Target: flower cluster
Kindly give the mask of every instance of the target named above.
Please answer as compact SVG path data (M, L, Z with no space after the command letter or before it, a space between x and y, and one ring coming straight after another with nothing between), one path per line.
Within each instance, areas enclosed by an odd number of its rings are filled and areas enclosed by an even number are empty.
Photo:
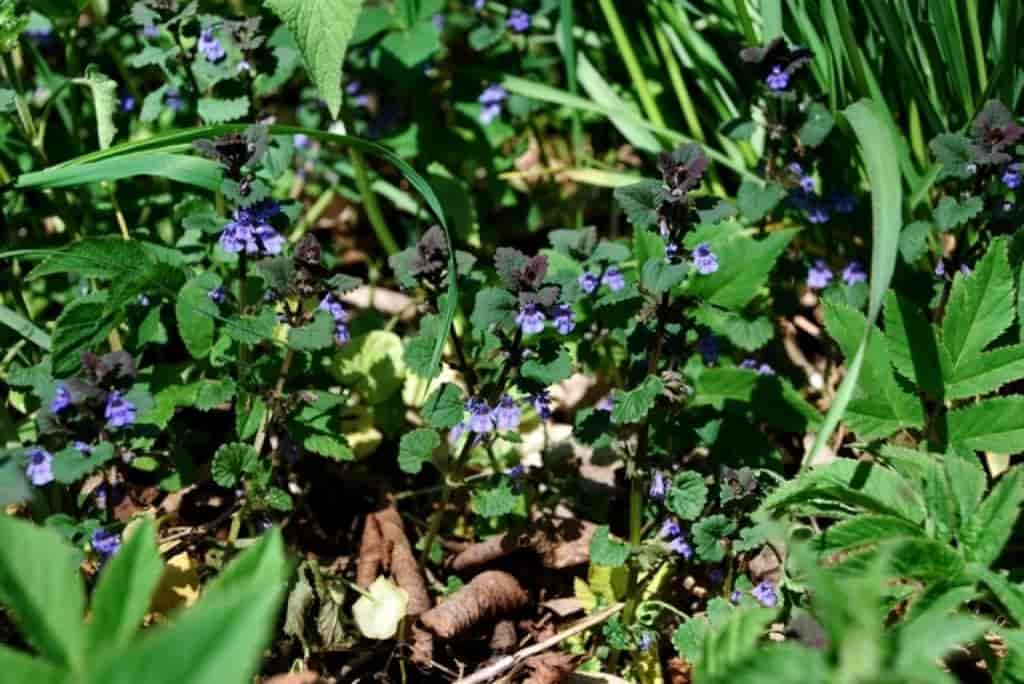
M667 541L669 550L679 555L688 560L693 556L693 550L687 540L686 536L677 522L672 519L666 519L662 525L659 535Z
M758 375L769 376L776 375L774 370L768 363L760 363L752 358L746 358L740 364L740 368L754 370L756 370Z
M530 14L520 9L512 9L506 22L507 27L514 32L519 33L524 33L528 31L531 25L531 18Z
M617 292L623 289L626 284L624 276L616 266L610 266L600 275L588 271L579 276L578 283L581 289L587 294L592 294L597 290L599 286L604 286L613 292Z
M334 336L335 340L339 345L347 343L350 339L350 332L347 325L349 316L342 303L333 293L329 293L323 297L317 308L329 313L334 321L335 325L335 332Z
M212 29L208 28L201 31L197 44L198 51L211 63L218 63L224 59L227 53L221 43L214 37Z
M121 536L117 533L101 528L95 530L91 538L91 545L94 551L105 561L115 554L121 548Z
M271 200L264 200L251 206L237 209L233 214L232 221L226 224L219 239L219 244L225 251L233 253L243 252L250 254L277 255L283 250L285 238L270 225L270 220L281 212L280 204Z
M500 85L496 84L492 84L487 87L477 99L482 106L479 116L479 121L486 126L496 119L501 114L504 103L508 97L508 93L506 89Z
M764 84L770 94L777 96L790 93L793 78L810 62L813 53L803 48L790 48L782 38L777 38L764 47L753 47L742 50L740 54L742 60L751 66L758 80Z
M39 447L34 447L27 450L26 454L27 458L26 475L30 482L35 486L42 486L54 480L54 475L52 469L53 457L49 452Z
M824 259L816 259L808 269L807 282L808 287L814 290L822 290L828 287L834 279L834 274ZM841 274L841 278L846 285L851 286L861 283L866 282L868 277L863 264L859 261L855 260L848 263L844 268Z

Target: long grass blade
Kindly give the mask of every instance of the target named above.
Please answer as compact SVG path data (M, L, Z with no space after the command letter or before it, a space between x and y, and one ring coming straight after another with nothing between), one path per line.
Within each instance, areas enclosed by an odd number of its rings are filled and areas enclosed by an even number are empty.
M34 324L16 312L0 304L0 323L7 327L45 351L51 350L51 340L49 335Z

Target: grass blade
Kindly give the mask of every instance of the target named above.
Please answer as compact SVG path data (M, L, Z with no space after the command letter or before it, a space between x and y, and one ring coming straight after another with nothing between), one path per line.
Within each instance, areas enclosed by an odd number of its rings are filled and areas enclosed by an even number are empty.
M0 305L0 324L4 325L45 351L51 350L51 340L49 335L21 315L5 306Z

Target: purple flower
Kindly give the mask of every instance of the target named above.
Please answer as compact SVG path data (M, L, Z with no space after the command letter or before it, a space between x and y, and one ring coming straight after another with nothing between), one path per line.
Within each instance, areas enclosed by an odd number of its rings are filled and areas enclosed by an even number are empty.
M501 397L497 405L493 410L492 415L496 429L501 431L518 429L521 413L520 409L517 405L512 397L506 394Z
M758 363L754 358L747 358L742 361L739 368L755 370L759 376L760 375L770 376L775 374L774 370L768 363Z
M355 80L348 83L345 88L346 93L353 98L353 102L357 107L366 108L369 104L370 100L368 95L362 92L362 82Z
M781 65L774 65L769 73L765 78L765 82L769 89L776 92L784 91L788 88L790 80L790 74Z
M298 149L305 150L310 147L310 139L308 135L300 133L293 135L293 145Z
M145 25L142 30L142 34L144 37L154 39L160 37L160 28L154 25Z
M625 286L625 280L619 269L614 266L610 266L604 273L601 278L601 284L607 286L611 291L616 292L622 290Z
M828 222L830 218L827 207L824 203L819 202L815 202L808 211L807 218L813 224L820 224Z
M825 260L819 259L808 269L807 284L811 289L819 290L826 288L834 277Z
M701 353L704 364L709 366L717 363L720 355L720 351L717 338L713 335L707 334L700 336L697 342L697 350Z
M544 322L546 318L544 314L535 303L531 302L522 306L515 319L517 324L525 335L534 334L542 332L544 327Z
M115 554L119 549L121 545L121 539L118 533L99 528L95 530L92 536L91 541L92 548L96 552L105 560Z
M485 434L495 430L494 417L486 402L476 397L472 397L467 402L465 408L469 412L468 425L469 430L477 434Z
M738 590L734 590L730 595L729 601L734 604L739 604L742 599L742 593Z
M138 294L136 301L137 305L144 308L150 306L150 301L149 297L145 294Z
M664 473L660 470L654 470L649 490L649 496L653 499L660 501L663 501L665 497L667 489L667 480Z
M164 102L171 111L178 112L185 108L185 102L177 88L171 87L165 93L164 98Z
M724 574L721 568L715 567L710 570L708 576L710 583L715 586L719 585L723 582L724 578Z
M542 390L530 397L530 402L542 420L550 419L552 412L550 404L550 399L547 390Z
M719 266L717 258L707 243L701 243L693 250L692 255L693 260L699 274L704 275L709 275L717 271Z
M136 408L134 404L124 398L121 392L117 390L113 390L108 394L104 414L106 420L108 425L113 428L120 428L134 423L136 416Z
M650 631L644 631L641 636L639 645L639 649L644 652L649 650L654 641L654 637Z
M747 369L757 369L758 363L755 359L751 358L745 358L740 364L740 368Z
M775 375L775 371L769 364L765 363L761 363L757 369L757 374L763 376L771 376Z
M680 555L685 559L689 560L692 557L693 553L692 547L687 543L684 536L680 535L671 541L668 546L671 551Z
M346 344L350 339L350 333L347 324L349 317L341 301L336 298L332 293L327 293L318 305L318 309L326 311L331 315L335 323L335 339L338 344Z
M92 447L85 442L76 440L72 444L74 448L80 452L84 457L90 456L92 452Z
M615 399L610 393L597 402L596 406L596 410L608 412L612 412L615 405Z
M970 276L973 272L970 266L966 264L960 264L959 271L965 278Z
M197 46L198 50L202 53L207 60L212 63L217 63L223 60L226 55L226 51L218 40L214 38L212 29L207 28L201 31Z
M451 428L448 435L448 441L449 445L454 446L465 432L468 426L466 422L460 422Z
M279 254L283 249L285 240L269 223L270 219L280 212L280 204L271 200L265 200L252 206L235 210L232 221L226 224L218 242L225 251L236 253L244 251L248 254Z
M132 112L136 109L137 102L136 98L130 94L125 94L121 97L120 106L122 111L128 113Z
M223 303L226 299L226 292L223 286L219 286L208 291L207 295L210 300L218 305Z
M501 114L503 104L508 96L506 89L497 84L492 84L486 88L478 98L478 102L484 106L479 115L479 121L485 125L488 125Z
M506 26L511 30L517 33L524 33L529 30L531 22L531 16L526 12L519 9L513 9L510 13L509 17L506 22Z
M945 265L943 260L939 259L934 269L934 275L937 277L944 277L946 273Z
M587 294L593 293L598 287L600 283L600 279L598 275L588 271L579 276L578 281L580 288Z
M763 606L771 608L777 605L778 598L774 586L770 580L764 580L755 587L751 593Z
M788 170L792 172L797 178L797 182L800 188L806 193L813 193L815 189L815 182L813 176L809 174L804 174L802 167L799 163L794 162L787 166Z
M852 286L858 283L867 282L867 275L861 262L857 261L851 261L844 269L842 273L842 278L847 285Z
M70 406L72 402L72 398L70 393L64 384L58 384L55 395L51 403L51 411L55 414L59 413Z
M474 0L473 6L476 11L481 11L484 7L486 3L486 0Z
M664 521L659 532L659 536L668 539L672 539L678 537L683 533L678 523L673 519L669 518Z
M1021 184L1021 163L1014 163L1006 166L1001 177L1002 183L1008 188L1015 191Z
M34 447L27 450L28 462L25 472L27 477L34 486L42 486L54 480L54 476L52 470L52 455L44 449L38 447Z
M571 333L574 329L576 324L573 310L568 305L562 304L557 304L554 310L554 317L553 322L556 329L560 334L565 335Z

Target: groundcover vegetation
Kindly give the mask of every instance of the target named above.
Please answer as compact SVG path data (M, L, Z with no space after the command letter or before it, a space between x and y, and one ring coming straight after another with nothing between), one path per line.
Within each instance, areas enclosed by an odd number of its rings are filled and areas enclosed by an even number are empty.
M1022 92L1024 10L1018 0L644 0L538 0L510 5L490 0L0 0L0 392L0 681L21 683L608 682L1024 682L1024 592L1019 515L1024 496L1024 245Z

